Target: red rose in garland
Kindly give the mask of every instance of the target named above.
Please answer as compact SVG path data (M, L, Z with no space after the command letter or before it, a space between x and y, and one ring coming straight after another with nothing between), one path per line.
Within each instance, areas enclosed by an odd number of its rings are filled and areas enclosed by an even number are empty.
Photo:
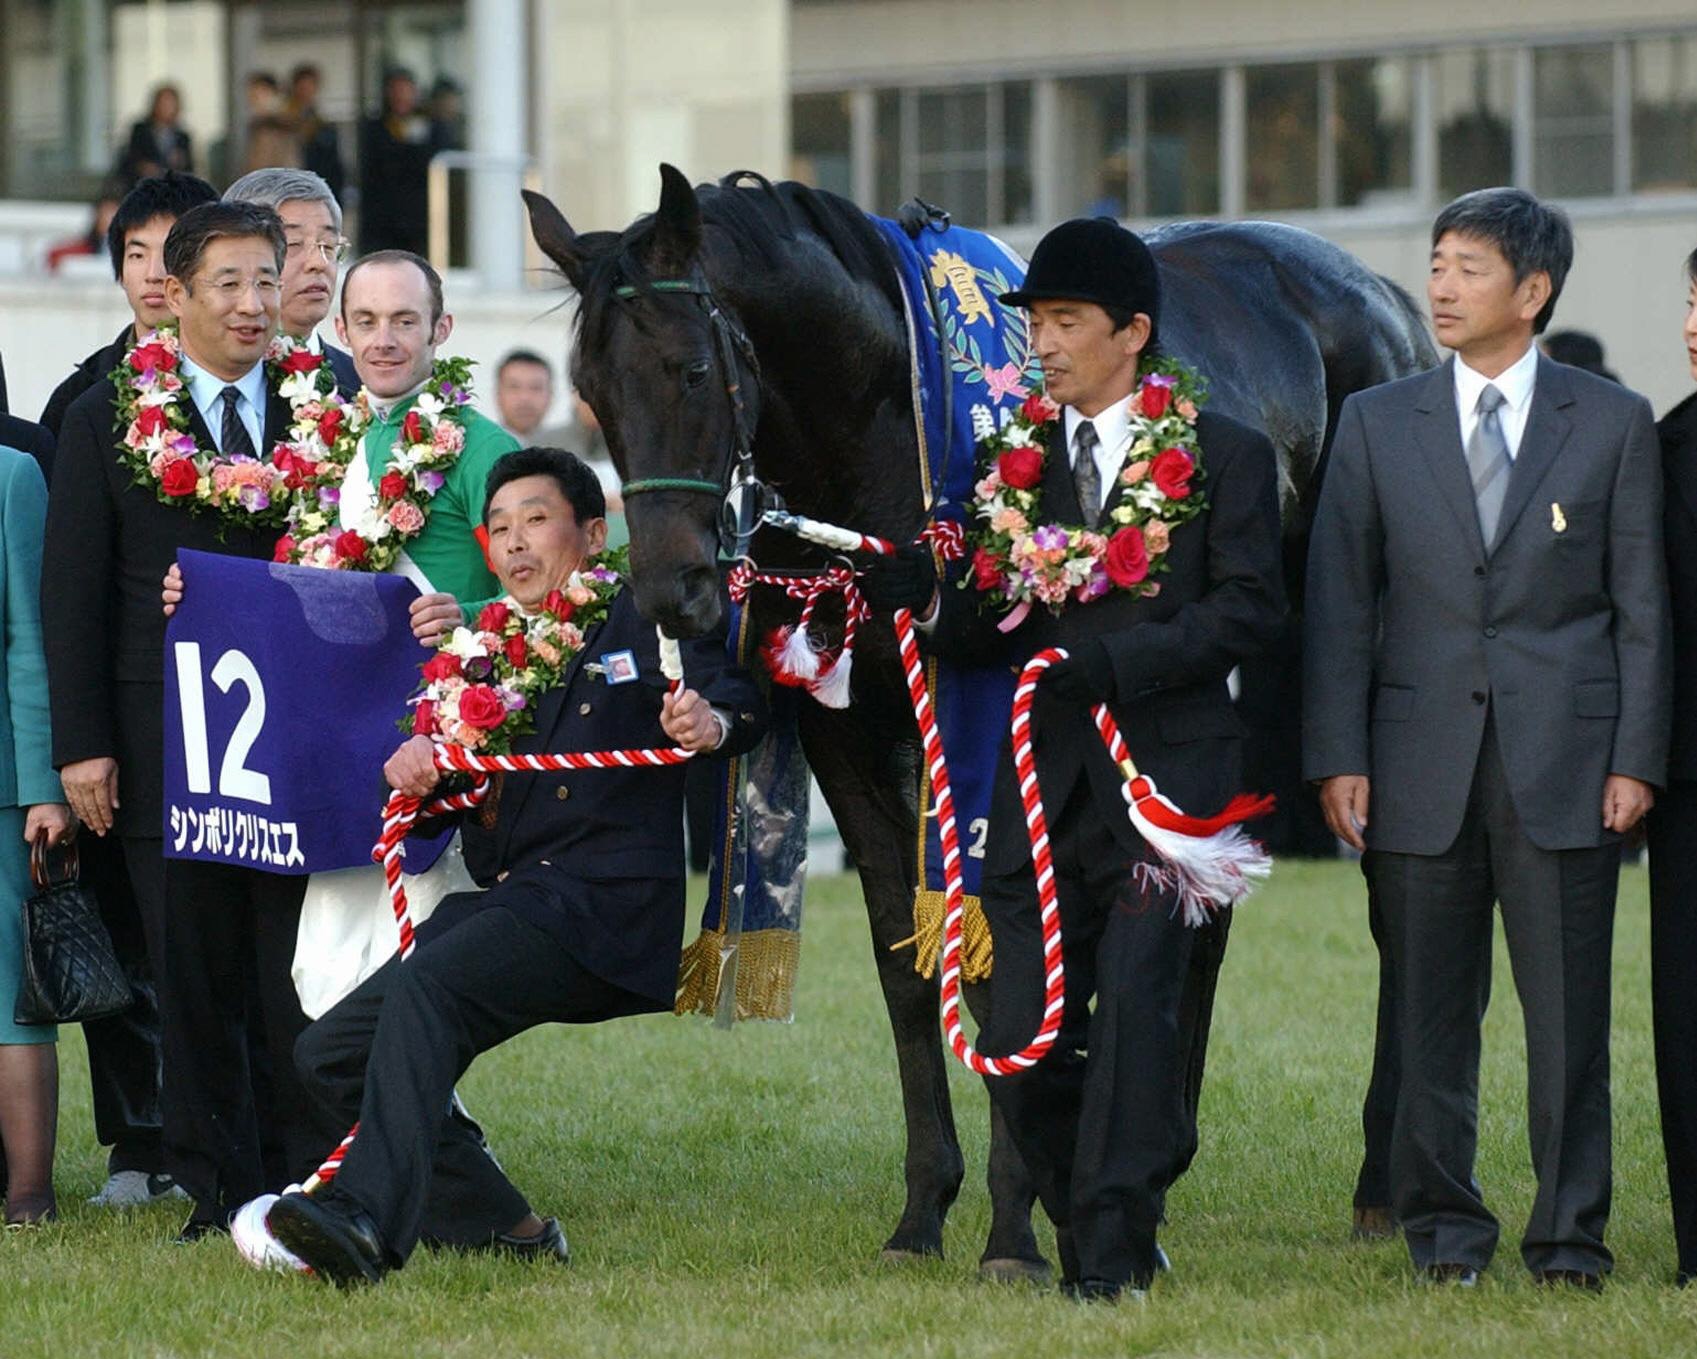
M1149 571L1149 560L1143 533L1135 525L1127 525L1115 532L1109 541L1104 562L1106 572L1115 585L1125 588L1139 584L1147 578Z
M1187 499L1191 493L1190 479L1195 469L1194 460L1183 449L1169 448L1156 455L1151 464L1149 474L1153 482L1163 495L1176 500Z
M402 436L409 445L423 442L426 436L421 416L415 408L409 411L403 421L402 430Z
M503 630L510 616L509 606L503 602L498 601L486 605L479 614L477 621L477 630L498 633Z
M525 637L520 633L507 639L504 648L505 657L510 664L516 668L521 668L525 666L528 656L528 650Z
M396 472L388 472L379 480L379 493L382 498L390 500L398 500L406 494L407 484L405 477Z
M195 495L199 481L199 471L191 459L183 458L172 462L165 467L160 479L161 487L167 495L178 497Z
M437 734L437 726L435 714L435 704L428 700L422 700L415 706L413 718L413 734L429 737Z
M164 408L157 406L145 406L137 412L135 423L142 437L150 437L165 432L169 423Z
M131 354L130 365L137 373L150 370L161 372L171 372L177 368L177 356L165 344L155 341L137 347Z
M338 534L335 543L336 552L342 557L355 562L363 559L367 551L367 543L359 533L353 530L345 530Z
M1146 419L1159 420L1165 415L1172 400L1172 390L1167 386L1152 382L1147 382L1141 387L1138 397L1138 402L1141 413Z
M1036 448L1018 447L1009 450L1001 455L997 463L997 468L1002 480L1006 485L1022 490L1033 488L1041 481L1043 467L1043 456Z
M562 622L570 620L575 610L575 606L562 591L557 588L549 592L544 601L544 609L558 618Z
M278 539L274 549L273 561L277 563L288 563L295 547L294 539L286 533Z
M458 676L462 671L462 664L458 657L448 652L440 651L427 662L422 669L423 676L430 683Z
M506 708L496 691L486 683L468 686L461 694L458 703L460 720L467 725L479 730L488 731L500 726L506 717Z
M975 549L971 564L974 575L974 583L979 590L986 591L994 590L1000 584L1004 569L1003 560L983 547Z
M327 447L333 445L339 434L345 411L339 406L332 406L324 411L318 422L318 433L321 440Z
M1057 418L1059 414L1059 406L1043 392L1038 391L1027 397L1021 407L1021 416L1032 425L1043 425Z
M280 366L288 373L295 374L311 372L317 369L323 361L321 356L303 348L298 348L289 353L281 362Z

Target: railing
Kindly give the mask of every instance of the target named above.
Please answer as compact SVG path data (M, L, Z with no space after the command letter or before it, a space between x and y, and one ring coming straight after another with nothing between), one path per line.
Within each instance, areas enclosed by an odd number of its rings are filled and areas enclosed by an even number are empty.
M436 153L429 162L427 187L428 235L428 258L438 272L446 272L450 263L450 172L454 170L493 170L519 173L523 187L539 192L541 183L534 159L528 156L500 155L461 150L445 150ZM537 248L528 232L524 232L522 242L528 275L547 266L548 262Z

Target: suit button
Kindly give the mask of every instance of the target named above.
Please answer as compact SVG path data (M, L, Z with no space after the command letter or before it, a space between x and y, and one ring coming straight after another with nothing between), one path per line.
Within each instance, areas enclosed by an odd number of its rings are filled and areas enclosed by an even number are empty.
M1497 628L1493 626L1489 626L1484 629L1484 636L1488 639L1494 639L1498 634Z
M1486 574L1486 568L1482 565L1476 565L1474 569L1474 573L1476 577L1484 577Z
M563 802L569 798L569 790L566 786L562 785L556 789L556 799Z
M592 705L588 702L584 702L580 704L579 711L580 715L589 715L592 710Z
M1487 694L1482 691L1473 691L1471 695L1472 701L1476 704L1484 704L1487 699Z

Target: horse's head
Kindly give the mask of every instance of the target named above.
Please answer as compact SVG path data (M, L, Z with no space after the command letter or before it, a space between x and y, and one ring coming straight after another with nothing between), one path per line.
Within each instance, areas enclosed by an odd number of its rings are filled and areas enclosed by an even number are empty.
M579 293L581 303L572 366L573 381L602 424L615 465L624 479L635 597L641 612L679 638L700 635L718 623L720 613L717 565L719 508L739 456L747 457L757 416L758 376L752 349L740 322L712 286L703 247L701 213L694 188L676 168L663 164L660 206L622 233L577 234L547 197L525 192L534 238Z

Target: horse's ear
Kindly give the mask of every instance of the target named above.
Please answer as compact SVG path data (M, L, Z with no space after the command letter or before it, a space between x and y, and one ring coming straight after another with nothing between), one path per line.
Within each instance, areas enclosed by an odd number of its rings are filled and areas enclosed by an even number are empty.
M657 250L666 263L680 269L693 259L700 244L701 232L700 207L693 187L685 175L671 164L661 163L660 168L662 188L659 206L655 215Z
M562 271L575 288L581 285L586 257L577 235L552 201L544 195L525 189L521 193L528 210L532 233L539 247Z

